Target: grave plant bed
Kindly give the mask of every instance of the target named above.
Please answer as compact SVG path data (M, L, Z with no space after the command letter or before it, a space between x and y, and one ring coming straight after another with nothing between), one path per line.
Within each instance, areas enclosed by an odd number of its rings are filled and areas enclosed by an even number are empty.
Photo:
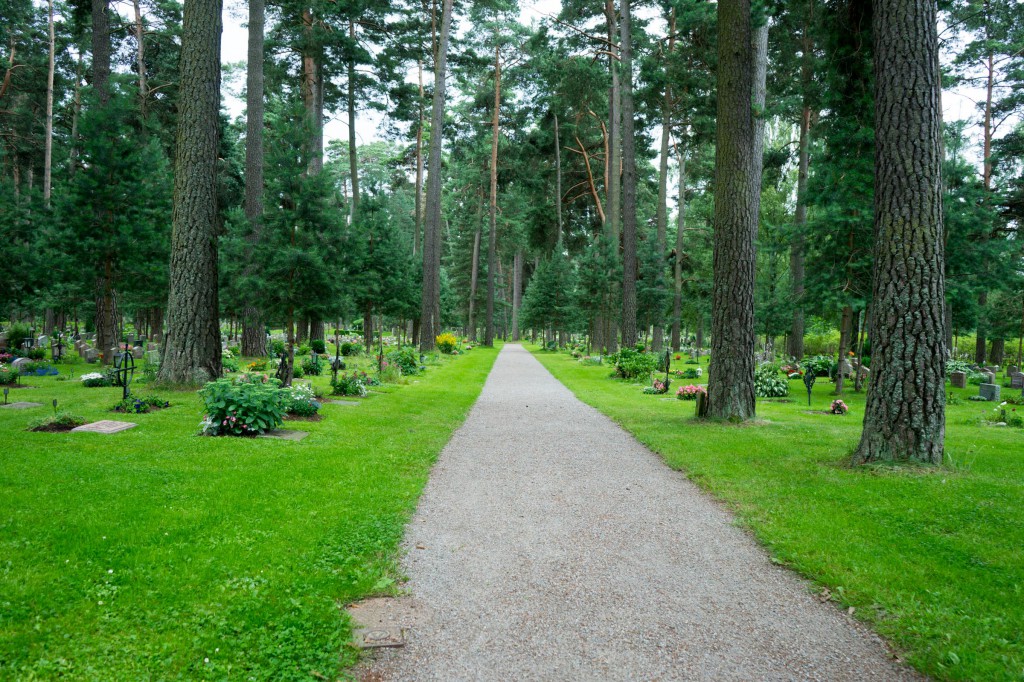
M170 408L171 404L162 398L158 398L154 396L149 396L140 398L130 397L116 404L111 410L116 413L133 414L143 414Z
M284 422L285 421L319 422L324 418L319 413L307 416L288 413L285 413L283 417Z
M43 432L54 433L67 432L86 423L85 419L76 415L67 414L62 412L56 415L34 420L30 422L26 430L34 432Z

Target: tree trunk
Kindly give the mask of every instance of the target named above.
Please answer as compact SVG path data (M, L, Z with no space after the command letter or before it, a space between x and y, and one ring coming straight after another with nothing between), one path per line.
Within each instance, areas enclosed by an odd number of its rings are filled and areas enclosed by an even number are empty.
M244 208L250 231L250 252L258 246L262 231L264 179L263 150L264 102L264 54L265 0L249 0L246 120L246 160ZM266 335L262 313L252 300L243 305L241 352L243 356L257 357L266 355Z
M490 189L487 291L484 345L492 347L495 333L494 326L495 291L497 232L496 218L497 214L497 176L498 148L500 128L501 74L500 47L495 46L495 90L492 123L492 139L490 165Z
M803 305L804 289L804 253L805 243L803 231L807 221L807 188L809 164L809 150L811 109L805 102L802 112L800 127L797 190L797 202L794 219L794 232L790 248L790 275L794 307L792 323L787 351L788 355L798 359L804 357L804 343L805 325Z
M978 295L978 303L979 315L976 329L975 362L978 365L984 365L986 360L987 350L986 328L984 318L987 305L987 291L981 291Z
M662 119L662 127L659 160L659 179L656 215L656 229L657 251L660 257L664 257L667 251L667 203L668 181L668 158L670 145L671 127L670 113L671 103L671 86L666 86L663 98L661 115ZM652 349L657 352L661 350L664 344L664 326L662 317L660 314L655 320L653 334ZM670 54L674 48L675 18L674 9L669 24L669 43L668 50Z
M422 199L423 179L423 145L424 113L423 100L424 96L423 73L423 62L421 58L417 61L418 73L419 97L420 99L416 143L415 213L414 220L413 251L413 257L420 252L420 239L422 231L423 215Z
M992 341L990 356L989 358L992 365L1002 366L1005 358L1005 339L999 338L994 338Z
M44 156L43 197L46 206L50 205L52 186L52 148L53 126L54 77L55 67L55 41L53 0L48 0L48 62L47 81Z
M221 0L189 0L184 9L179 87L180 92L172 223L168 328L159 375L161 380L173 384L199 384L221 376L217 262L217 192L216 171L219 136Z
M108 85L110 73L110 57L111 51L107 0L91 0L92 32L92 85L101 107L107 106L109 99L109 90Z
M634 346L637 341L637 278L638 272L637 249L638 230L637 221L637 173L634 106L632 80L633 79L630 0L621 0L621 57L622 79L621 85L622 119L623 197L623 277L622 300L622 346Z
M72 107L72 118L70 140L71 147L69 153L69 177L73 179L77 169L78 163L78 121L81 109L81 93L83 68L83 56L80 50L76 64L75 84Z
M556 179L556 194L555 198L557 231L556 236L556 249L561 250L563 231L562 200L562 172L560 156L560 141L558 115L554 114L555 161Z
M609 69L611 77L611 88L609 94L609 117L607 139L608 151L606 155L606 207L605 212L606 232L612 239L617 252L619 247L621 206L620 201L621 177L621 162L620 153L622 140L621 129L621 91L617 50L618 24L614 0L606 0L605 12L607 25L609 60Z
M512 318L511 323L512 340L518 342L520 338L519 313L521 304L522 294L523 264L523 253L520 248L515 252L513 266Z
M470 293L468 311L468 324L467 335L470 342L476 343L476 305L478 281L479 261L481 233L480 220L481 217L478 212L477 227L474 236L471 267L471 272ZM479 205L482 213L482 197Z
M440 38L435 63L435 86L433 95L426 203L421 321L420 330L420 351L432 351L435 346L435 338L440 329L440 272L441 250L441 160L446 82L446 69L452 7L452 0L443 0Z
M837 369L835 379L835 395L842 395L844 390L845 376L843 370L843 365L847 362L848 352L852 342L852 333L853 311L851 305L845 305L842 310L842 316L840 328L840 338L838 352L838 358Z
M367 303L364 309L363 322L363 328L364 344L368 355L373 348L374 342L373 307L371 303Z
M873 0L876 153L874 281L869 330L872 341L872 376L868 392L862 437L853 461L912 460L940 465L943 460L946 392L945 387L944 261L941 170L941 89L935 7L930 0Z
M140 114L142 118L146 118L146 112L148 95L147 74L145 63L144 36L144 28L141 11L140 0L132 0L134 15L134 26L136 41L136 53L139 93L139 100Z
M718 12L718 92L715 182L712 328L708 415L714 418L746 420L755 416L754 365L755 334L754 329L755 242L758 227L760 162L755 152L758 147L752 102L755 65L750 0L720 0Z
M109 103L110 97L109 86L111 49L107 0L92 0L91 6L92 18L92 84L97 96L99 108L105 108ZM116 307L113 284L113 271L111 256L106 256L97 278L96 291L96 323L97 345L105 364L113 361L108 350L118 341L116 337ZM108 229L112 218L104 208L97 217L98 228L104 230Z
M682 287L682 270L686 217L686 201L685 197L686 185L686 167L685 146L677 151L679 166L678 195L677 232L675 246L675 258L673 264L674 293L673 302L672 335L672 348L676 353L681 349Z
M356 132L356 112L355 101L356 93L355 84L356 72L354 56L349 60L348 67L347 100L348 116L349 158L352 189L352 197L350 217L354 224L358 213L360 197L358 174L358 154ZM349 38L355 44L355 35L354 22L349 20Z

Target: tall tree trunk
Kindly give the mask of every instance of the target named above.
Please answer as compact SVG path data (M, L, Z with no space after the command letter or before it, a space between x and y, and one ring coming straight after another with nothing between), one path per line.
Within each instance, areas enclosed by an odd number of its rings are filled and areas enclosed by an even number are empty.
M140 114L142 118L146 118L147 112L148 89L147 80L147 72L145 64L144 35L144 28L141 11L140 0L132 0L134 15L134 26L136 41L136 52L137 68L139 91L139 100Z
M944 261L941 170L941 91L935 5L929 0L873 0L876 153L874 281L869 330L872 340L873 373L868 390L862 437L854 457L855 462L912 460L940 465L943 459L945 422Z
M487 295L486 306L485 335L484 345L492 346L495 333L494 324L496 261L497 257L497 170L500 127L501 71L500 49L496 44L495 51L495 91L492 124L492 140L490 164L489 240L488 245Z
M633 88L630 0L621 0L621 60L622 76L621 81L623 184L623 277L622 300L622 346L634 346L637 341L637 294L636 285L638 272L637 249L638 230L637 221L637 172Z
M523 261L524 257L522 249L518 249L514 254L513 267L512 317L511 324L511 333L513 341L520 341L519 315L521 304L522 295Z
M441 250L441 160L446 82L446 70L452 7L452 0L443 0L440 38L435 61L435 84L432 107L425 220L422 301L420 336L420 351L432 351L435 346L435 338L440 329L440 272Z
M48 62L47 81L44 156L43 196L46 206L50 205L52 186L52 147L53 125L54 76L55 68L55 41L53 0L48 0Z
M755 153L758 147L752 102L755 82L755 61L750 0L720 0L718 7L718 90L715 182L712 326L708 413L710 417L745 420L755 416L754 365L755 332L754 327L755 242L758 227L760 162Z
M111 49L107 0L92 0L91 6L93 35L92 36L92 84L97 96L98 106L102 109L109 105L110 98L109 83ZM95 319L98 348L102 354L103 362L108 363L112 361L109 350L118 340L116 336L117 320L116 305L113 280L113 264L111 255L105 255L97 277L96 288L96 315ZM112 217L108 209L102 208L97 218L99 229L106 230L110 229ZM103 169L94 169L99 174Z
M794 219L794 231L790 247L790 274L794 309L787 351L788 355L798 359L804 356L804 348L805 321L803 305L805 268L804 263L804 252L805 244L804 231L807 220L807 188L809 164L809 149L811 110L805 101L801 117L799 139L797 191L797 202Z
M352 186L351 219L354 224L358 213L360 196L358 174L358 154L356 132L356 109L355 104L356 90L355 83L356 73L354 55L348 62L347 104L349 128L348 134L349 140L349 154L350 170ZM354 23L350 18L349 25L349 38L355 44L355 34Z
M984 365L986 361L987 351L986 327L984 318L987 305L987 291L982 290L978 295L978 306L979 310L976 331L975 356L975 363L978 365Z
M605 210L606 232L612 239L618 252L620 237L621 197L621 159L620 154L622 141L621 126L621 86L619 72L617 41L619 32L617 15L614 0L606 0L605 11L607 27L609 56L609 69L611 77L611 88L609 94L609 115L607 139L606 170L606 206Z
M249 0L247 83L246 122L246 162L244 208L250 231L250 250L257 248L262 232L264 179L263 152L264 100L264 56L265 0ZM266 355L266 336L262 314L254 301L250 300L243 305L241 351L243 356L252 357Z
M556 241L556 248L561 250L563 231L562 200L562 172L560 154L560 140L558 116L554 113L554 136L555 148L556 192L555 200L556 208L556 222L557 226Z
M852 333L853 311L851 305L845 305L842 310L842 315L840 329L840 338L838 352L838 359L837 370L835 378L835 394L839 395L843 394L845 379L845 375L843 371L843 366L847 362L848 352L852 343Z
M659 160L659 175L658 196L656 214L656 229L657 251L660 257L664 257L667 251L668 187L668 178L669 166L668 162L671 132L671 87L667 84L663 96L661 113L662 125ZM664 344L664 324L663 315L659 314L655 320L653 334L652 349L657 352L661 350ZM673 9L669 19L669 31L668 54L674 52L675 34L675 10ZM678 351L678 340L674 344L674 349ZM674 339L679 338L676 333Z
M1002 366L1005 358L1005 339L1001 338L994 338L992 341L991 350L989 358L992 365Z
M75 85L72 106L72 118L70 140L71 147L69 153L69 177L73 179L78 166L78 124L81 108L81 92L83 72L84 68L83 63L84 61L82 52L80 50L76 64Z
M677 229L675 248L675 257L673 263L673 280L674 289L672 327L671 337L672 349L677 353L681 347L682 297L682 274L683 252L685 244L686 209L686 168L685 147L681 147L677 152L679 167L678 194Z
M476 318L475 318L478 281L481 229L482 211L483 200L481 191L481 196L478 203L477 226L475 231L472 254L470 291L468 315L468 338L470 342L476 342Z
M159 379L174 384L199 384L221 376L221 363L217 279L217 193L216 170L219 132L221 0L189 0L184 7L179 87L180 92L172 225L168 324Z
M416 141L416 167L415 190L415 213L414 220L413 253L414 258L420 251L420 240L422 231L423 215L422 199L423 179L423 145L424 113L423 100L424 96L423 73L423 62L420 58L417 62L418 72L419 100L420 100Z

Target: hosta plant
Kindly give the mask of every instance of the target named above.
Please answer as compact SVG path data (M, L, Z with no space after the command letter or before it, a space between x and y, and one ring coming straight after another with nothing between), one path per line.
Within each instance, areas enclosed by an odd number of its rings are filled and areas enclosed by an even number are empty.
M204 435L254 436L275 428L282 423L284 411L284 397L278 380L252 381L247 377L239 380L223 379L207 383L199 392L206 406L206 414L201 426Z

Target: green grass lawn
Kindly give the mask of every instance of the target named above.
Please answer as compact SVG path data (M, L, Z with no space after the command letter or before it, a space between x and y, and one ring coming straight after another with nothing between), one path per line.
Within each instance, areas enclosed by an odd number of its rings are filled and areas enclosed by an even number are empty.
M818 379L810 409L802 381L791 382L791 403L758 400L759 425L738 426L694 422L694 403L641 393L641 385L610 379L610 367L583 367L567 355L536 351L536 357L581 399L610 416L669 463L731 506L775 558L831 590L835 599L886 637L918 669L937 678L961 680L1024 680L1024 429L981 427L979 417L993 408L993 403L966 402L948 408L947 447L952 466L928 472L892 468L852 469L845 464L860 435L865 395L847 391L844 399L851 408L849 415L807 414L808 410L828 410L834 387L825 379ZM696 381L674 378L672 390L689 383L705 383L706 376ZM976 385L954 392L964 398L977 393ZM693 367L676 361L674 368Z
M498 351L480 348L431 368L405 385L381 387L357 405L327 404L321 422L285 422L285 427L311 432L304 441L196 437L203 410L197 394L162 391L173 407L155 413L127 416L108 411L120 397L120 388L84 388L79 382L33 377L22 380L34 387L11 390L11 400L41 402L45 407L21 411L0 410L0 679L290 679L331 678L355 657L343 604L390 588L398 577L397 547L434 460L477 397ZM89 419L133 420L140 426L115 435L30 433L23 430L30 419L51 413L54 397L61 407ZM96 366L72 366L78 376ZM327 375L314 380L325 387Z

